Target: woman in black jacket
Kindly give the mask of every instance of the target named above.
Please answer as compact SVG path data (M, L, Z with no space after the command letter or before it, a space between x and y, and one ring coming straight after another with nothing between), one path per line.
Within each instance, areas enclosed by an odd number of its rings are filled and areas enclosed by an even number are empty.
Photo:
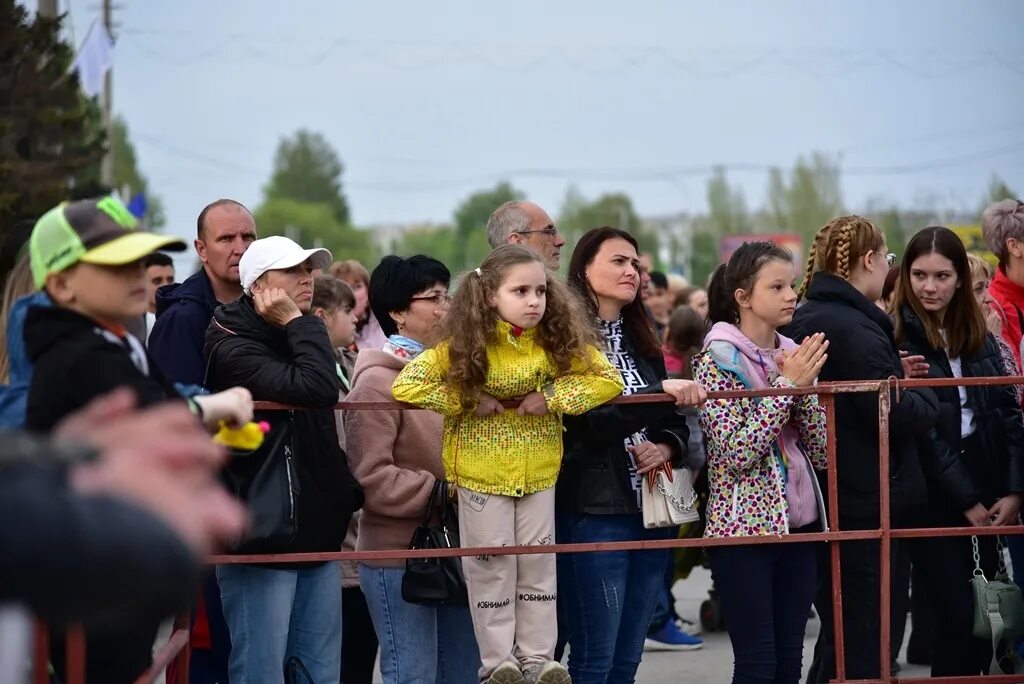
M940 408L934 439L924 439L921 449L947 453L960 464L954 481L929 482L929 524L942 527L976 526L1017 524L1024 488L1024 426L1021 412L1010 385L935 388ZM923 355L929 366L929 378L965 378L1007 375L996 340L987 330L985 320L972 291L969 262L961 239L946 227L929 227L917 233L908 245L896 294L896 338L909 353ZM992 656L990 641L972 637L973 603L970 579L977 566L969 537L935 537L921 540L925 561L922 568L933 608L935 641L931 676L986 675ZM999 564L994 537L988 536L978 537L980 567L990 579Z
M797 309L792 323L781 332L795 340L821 331L830 342L829 357L819 375L819 381L881 380L905 377L890 318L873 303L880 297L894 255L888 255L883 233L869 221L856 215L836 218L819 231L810 250L803 290L807 301ZM879 528L879 468L878 399L873 393L837 394L835 404L839 526L843 530ZM877 540L843 542L840 546L846 663L846 675L854 680L880 677L880 554ZM933 429L937 416L937 398L930 389L905 390L892 398L890 418L890 489L893 521L907 521L922 511L926 498L924 479L916 450L915 435ZM836 675L828 554L824 555L820 565L823 575L816 606L823 620L809 676L809 682L827 682Z
M670 461L682 465L687 455L688 430L685 419L672 404L606 405L576 417L565 416L564 457L556 492L556 535L559 543L618 541L671 538L675 528L645 529L640 508L640 487L644 474ZM558 558L558 595L570 650L568 668L574 684L633 682L668 562L668 550L562 554ZM626 394L670 392L679 406L700 404L706 396L697 384L687 380L667 380L660 346L639 297L640 271L636 240L627 232L608 227L591 230L579 240L570 262L568 282L586 301L599 325L609 360L621 371Z
M235 493L250 506L252 521L248 536L236 550L243 553L327 552L340 550L352 513L362 505L361 491L351 475L339 443L333 406L338 400L340 384L329 336L323 320L310 313L313 288L312 268L329 266L332 257L326 249L304 250L287 238L275 236L253 242L238 264L244 295L217 309L206 335L207 386L212 389L237 385L250 389L254 399L289 404L302 409L256 412L272 426L262 446L252 453L231 458L224 476ZM292 681L287 672L304 672L312 682L337 682L341 672L341 568L338 561L273 567L233 564L217 567L217 576L232 645L229 660L230 681Z

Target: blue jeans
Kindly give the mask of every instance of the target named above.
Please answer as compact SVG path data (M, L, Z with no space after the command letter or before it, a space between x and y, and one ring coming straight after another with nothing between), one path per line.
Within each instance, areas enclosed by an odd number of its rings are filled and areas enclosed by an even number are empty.
M664 580L669 550L660 550L559 554L557 560L559 597L569 645L568 668L574 684L629 684L633 682L642 656L644 643ZM644 529L641 514L594 515L559 512L556 517L556 537L558 543L579 543L605 541L624 541L672 538L676 528Z
M292 667L296 658L309 674L314 684L337 684L340 678L342 629L341 610L342 577L340 563L330 562L313 567L296 569L279 569L241 565L225 565L217 568L217 578L220 588L223 608L230 635L229 684L280 684L285 678L285 667Z
M804 633L817 587L817 549L815 544L795 543L710 548L709 553L714 582L720 593L724 615L734 654L733 684L799 684L801 673Z
M675 609L675 599L672 591L675 581L675 559L669 550L664 577L664 583L659 593L655 609L648 632L654 633L661 629L670 620L674 621L679 617ZM678 535L678 527L673 527L672 532Z
M380 669L384 684L477 684L480 658L468 607L444 608L407 603L401 596L401 585L404 568L378 568L359 563L359 580L380 643Z

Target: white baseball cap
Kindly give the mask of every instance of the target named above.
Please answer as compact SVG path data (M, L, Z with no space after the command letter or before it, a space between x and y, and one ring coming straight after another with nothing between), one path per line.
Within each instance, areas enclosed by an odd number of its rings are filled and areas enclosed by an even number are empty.
M241 257L239 264L239 269L241 284L246 294L251 294L250 288L259 277L268 271L287 269L310 260L313 268L327 269L334 259L329 250L322 248L304 249L291 239L281 236L270 236L252 242Z

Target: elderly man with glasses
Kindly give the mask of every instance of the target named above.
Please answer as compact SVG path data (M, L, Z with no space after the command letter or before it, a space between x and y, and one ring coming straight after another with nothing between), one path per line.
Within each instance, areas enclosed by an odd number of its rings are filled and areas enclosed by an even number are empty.
M560 265L560 250L567 243L545 210L533 203L525 201L510 201L499 206L492 214L487 223L488 240L493 249L505 244L522 244L539 254L548 268L557 271Z

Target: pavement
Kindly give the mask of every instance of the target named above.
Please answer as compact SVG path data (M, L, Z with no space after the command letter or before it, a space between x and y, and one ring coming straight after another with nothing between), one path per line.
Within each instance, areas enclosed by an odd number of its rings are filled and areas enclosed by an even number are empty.
M705 644L701 650L683 652L645 651L636 681L641 684L665 684L730 683L732 673L732 651L727 633L702 633ZM676 583L673 592L676 599L677 613L687 619L697 622L701 603L707 599L711 583L710 571L696 567L690 577ZM804 650L804 673L809 666L820 624L816 617L808 622ZM905 655L901 655L900 662L902 667L901 676L929 677L929 668L906 665Z
M636 680L637 684L728 684L731 680L733 662L731 645L727 633L703 633L704 647L696 651L645 651ZM677 582L673 590L677 613L684 618L698 622L700 604L708 598L708 591L712 585L710 571L702 568L695 568L688 579ZM820 624L816 617L808 622L804 650L804 674L809 666ZM905 654L901 654L900 663L902 667L901 676L910 677L929 677L929 668L906 665ZM378 670L374 678L375 684L381 682Z

